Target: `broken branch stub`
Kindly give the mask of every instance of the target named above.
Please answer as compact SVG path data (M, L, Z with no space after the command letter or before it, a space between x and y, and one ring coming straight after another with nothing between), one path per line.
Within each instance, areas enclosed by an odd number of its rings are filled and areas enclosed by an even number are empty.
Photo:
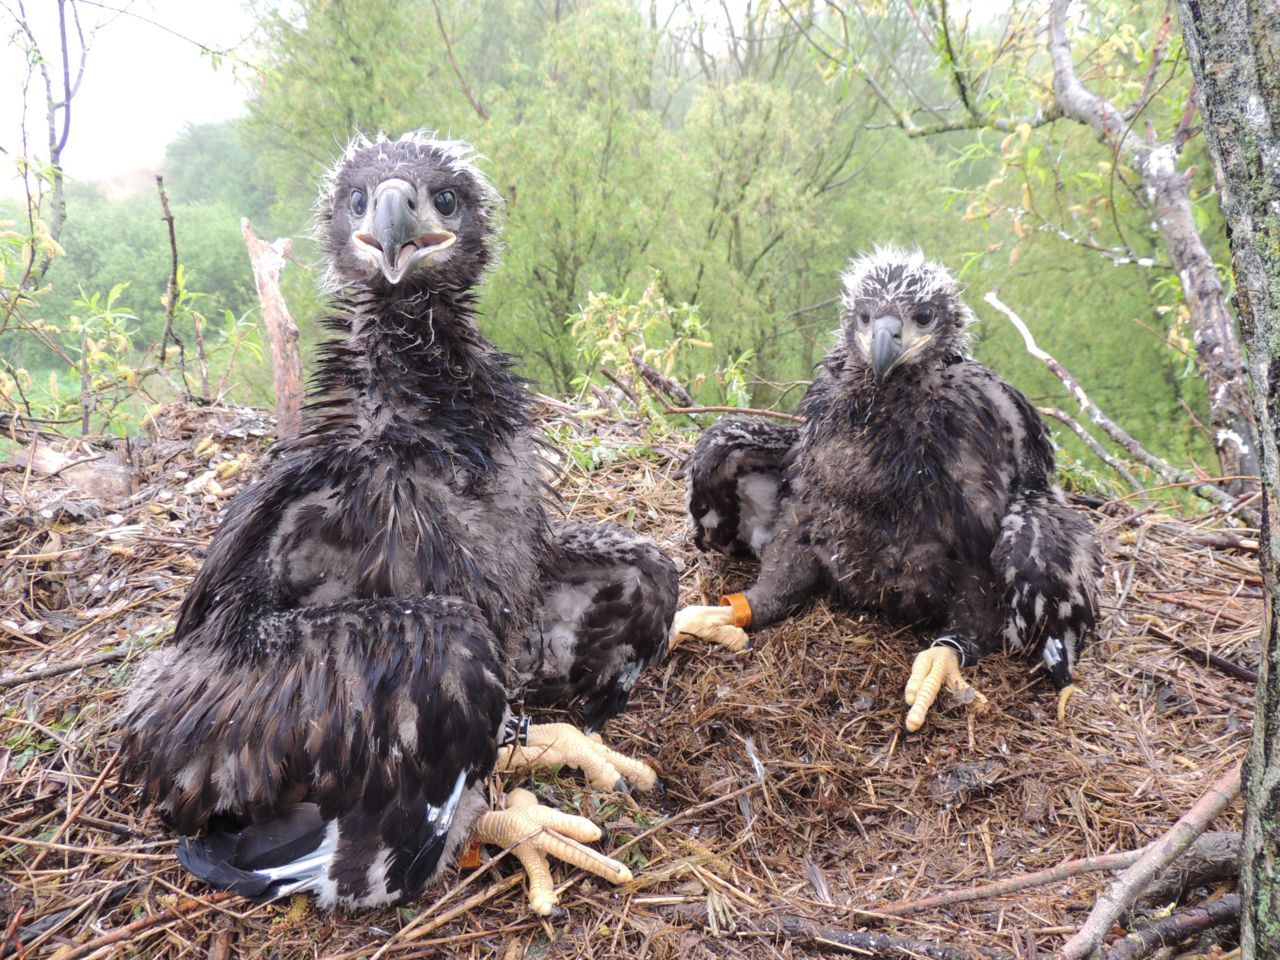
M300 428L303 399L302 367L298 342L299 334L280 289L280 276L292 242L287 238L281 238L269 243L258 238L254 233L248 218L242 218L241 225L259 296L263 321L267 332L272 355L277 419L277 436L283 438L297 434Z

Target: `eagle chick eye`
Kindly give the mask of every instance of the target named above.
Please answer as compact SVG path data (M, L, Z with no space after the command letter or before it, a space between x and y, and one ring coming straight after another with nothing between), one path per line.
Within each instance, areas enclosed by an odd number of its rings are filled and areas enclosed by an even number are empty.
M857 321L859 325L865 327L870 323L870 316L869 312L865 310L860 310L857 315Z
M914 317L915 324L921 328L927 328L933 325L937 315L931 310L926 309L917 312Z
M351 193L350 202L351 208L354 214L358 216L363 216L367 209L367 196L362 190L354 189Z
M457 198L455 192L451 190L442 190L434 196L433 203L437 211L444 216L450 216L457 210Z

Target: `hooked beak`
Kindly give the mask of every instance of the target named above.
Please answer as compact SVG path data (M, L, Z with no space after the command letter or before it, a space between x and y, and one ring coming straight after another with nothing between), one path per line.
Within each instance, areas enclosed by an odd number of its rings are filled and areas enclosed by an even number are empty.
M872 340L870 353L873 373L878 383L882 383L903 358L902 331L902 322L898 317L884 316L875 319L872 324Z
M375 253L379 268L388 282L393 285L397 284L419 264L446 250L456 242L456 235L444 228L431 210L421 217L416 210L417 192L411 184L398 178L381 182L375 189L371 201L371 214L362 221L370 228L354 234L354 241Z

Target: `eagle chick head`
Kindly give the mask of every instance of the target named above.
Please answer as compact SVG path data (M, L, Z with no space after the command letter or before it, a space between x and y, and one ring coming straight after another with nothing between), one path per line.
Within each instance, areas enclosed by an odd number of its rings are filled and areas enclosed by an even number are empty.
M927 365L951 355L967 353L966 327L975 319L971 310L963 303L958 282L945 266L926 260L919 250L908 251L893 247L880 247L870 254L852 260L843 275L841 336L851 365L871 370L877 382L883 383L894 371L917 365Z
M356 136L322 184L317 204L317 240L325 250L327 265L326 277L329 288L360 287L407 297L426 290L465 289L479 281L493 258L498 228L496 220L501 201L491 183L475 165L476 152L464 141L438 139L424 131L412 131L392 140L381 132L374 137Z

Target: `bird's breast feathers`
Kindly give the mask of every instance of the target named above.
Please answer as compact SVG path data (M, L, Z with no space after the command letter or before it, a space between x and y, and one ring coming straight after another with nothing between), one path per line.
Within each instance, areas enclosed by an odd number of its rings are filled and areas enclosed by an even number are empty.
M479 490L473 478L420 463L401 464L371 459L346 464L341 485L335 484L296 500L284 510L269 547L270 566L282 600L289 605L307 606L361 597L456 595L490 608L501 585L532 582L536 569L536 547L542 522L542 505L535 477L513 463L497 468Z

